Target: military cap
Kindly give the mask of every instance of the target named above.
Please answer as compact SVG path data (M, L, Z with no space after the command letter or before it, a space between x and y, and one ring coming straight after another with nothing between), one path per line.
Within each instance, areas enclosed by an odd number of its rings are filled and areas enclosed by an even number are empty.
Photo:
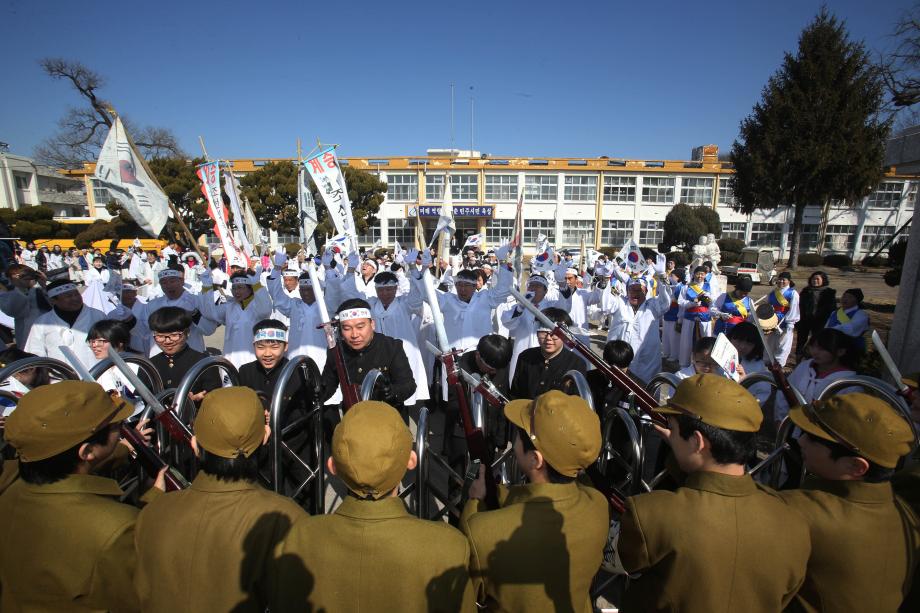
M761 329L765 332L769 332L775 330L779 324L778 318L773 308L770 304L763 304L756 307L755 314L759 321Z
M724 376L712 374L695 374L683 380L665 406L657 409L661 414L688 415L708 425L722 429L741 432L758 432L763 419L763 413L756 399L742 386Z
M505 405L504 412L507 419L525 431L530 437L536 449L541 452L548 464L562 475L572 477L595 461L599 455L601 444L601 435L599 418L582 397L568 395L556 389L543 394L534 400L525 399L515 400Z
M247 387L225 387L211 391L206 395L194 422L194 431L198 444L209 453L225 458L234 458L241 454L248 457L261 446L264 439L266 425L263 406L255 391Z
M111 423L118 423L133 414L133 405L119 398L114 400L98 383L66 380L50 385L40 386L24 395L20 400L15 411L7 418L5 437L18 451L22 462L34 462L50 458L67 450L86 440L94 434Z
M387 403L376 401L362 401L352 406L335 429L332 441L332 454L337 474L350 490L363 497L378 499L387 495L400 483L407 469L407 464L412 448L412 435L399 413Z
M835 396L790 409L789 418L804 431L814 436L839 444L850 449L856 454L885 468L894 468L901 457L909 453L914 439L913 431L906 420L884 400L864 393L849 393Z

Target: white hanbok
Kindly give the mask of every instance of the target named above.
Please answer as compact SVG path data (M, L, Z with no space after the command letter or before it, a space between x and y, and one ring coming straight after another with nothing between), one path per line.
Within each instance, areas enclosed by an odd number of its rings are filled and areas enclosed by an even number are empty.
M839 379L853 376L855 372L849 369L842 369L831 372L820 378L812 365L814 359L806 359L799 363L787 378L789 384L801 393L806 402L811 402L832 382ZM783 394L777 394L775 404L775 420L780 421L788 415L789 406ZM858 392L862 388L850 387L837 392L838 394Z
M39 356L49 357L66 362L68 361L60 350L59 346L65 346L71 349L80 360L84 367L89 368L96 363L95 357L86 342L89 330L96 322L106 318L105 314L101 311L84 305L72 327L57 315L54 309L43 314L36 319L29 334L24 350Z
M289 319L288 346L287 355L290 359L304 354L312 359L320 371L324 368L328 347L324 330L316 327L322 323L318 303L307 304L298 296L293 298L284 290L280 280L276 277L270 276L268 280L268 288L274 304L275 311Z
M206 352L204 337L213 334L219 324L205 316L205 299L199 294L192 294L184 290L177 299L172 300L164 295L144 303L137 301L132 307L132 311L138 320L147 324L150 314L164 307L171 306L179 307L191 313L197 310L202 314L197 324L193 322L189 333L188 344L190 348L200 352ZM151 334L149 345L146 349L149 356L154 356L161 352L159 348L153 340Z
M416 343L417 339L415 327L412 322L412 315L414 311L417 315L422 307L420 302L411 304L406 297L398 297L386 308L378 298L374 297L369 300L371 307L371 313L375 322L375 331L402 341L402 345L406 355L416 383L416 389L413 395L405 401L406 406L410 406L416 403L430 398L426 371L420 350Z
M603 311L611 313L610 326L606 341L621 340L627 342L633 349L634 357L628 368L631 373L646 383L661 370L662 352L662 345L659 333L659 325L662 317L670 306L671 298L670 288L665 284L659 284L658 296L652 298L648 298L635 310L629 303L628 296L615 296L609 292L605 292L602 307Z
M256 323L271 316L272 302L267 290L260 285L252 286L254 294L242 304L230 296L225 303L215 304L213 300L212 286L207 285L202 296L202 314L209 319L225 326L223 355L237 368L256 359L253 347L253 328ZM208 283L209 279L203 278L201 283Z

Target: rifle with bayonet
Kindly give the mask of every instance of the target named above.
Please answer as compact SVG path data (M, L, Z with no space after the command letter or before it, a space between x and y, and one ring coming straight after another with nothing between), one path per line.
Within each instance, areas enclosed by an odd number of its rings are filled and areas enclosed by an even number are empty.
M123 421L120 426L120 435L129 442L136 454L136 458L148 475L154 479L163 468L167 468L164 477L166 491L174 491L187 488L190 484L178 471L163 460L146 442L140 432ZM83 381L97 382L83 365L75 354L67 346L60 346L59 348ZM115 354L115 350L110 350L109 355ZM108 393L118 390L104 390Z
M342 392L342 410L346 411L360 399L359 385L350 381L343 354L342 343L337 341L337 332L339 328L339 322L331 320L327 308L323 289L313 262L309 261L307 265L307 270L311 280L314 294L322 322L316 327L324 330L328 347L333 350L336 371Z
M789 383L783 368L775 358L772 353L767 342L766 336L756 312L754 312L752 319L755 326L758 331L763 347L764 363L768 370L772 375L776 383L778 388L783 395L790 408L796 406L802 406L806 404L805 397Z
M482 396L484 400L494 407L499 408L503 408L509 401L498 389L496 385L487 377L468 372L462 368L459 368L459 372L462 377L471 388Z
M423 274L421 281L425 287L426 295L432 312L433 320L440 348L436 353L446 373L448 384L454 390L468 450L472 463L470 473L478 474L478 466L484 466L486 492L485 503L488 509L497 509L499 505L496 479L492 471L492 454L489 450L482 429L475 426L457 361L458 351L450 347L439 302L436 293L433 279L427 268Z
M915 392L908 385L903 382L903 378L899 369L881 339L877 331L873 329L871 337L873 345L893 380L898 394L902 396L910 407L913 402Z

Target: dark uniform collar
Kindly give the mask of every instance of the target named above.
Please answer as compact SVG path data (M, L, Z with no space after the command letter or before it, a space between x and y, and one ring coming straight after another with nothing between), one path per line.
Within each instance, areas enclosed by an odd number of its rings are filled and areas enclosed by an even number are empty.
M30 493L43 494L72 494L76 493L101 495L106 496L122 496L124 493L115 480L95 475L72 474L51 484L36 485L20 480L22 487L26 488Z
M232 492L257 489L257 484L244 480L229 481L220 479L203 471L199 471L192 483L190 488L194 490L211 493Z
M890 504L894 499L894 493L890 482L872 483L861 481L843 481L822 479L815 477L809 477L803 484L802 489L821 491L843 498L851 502L869 504Z
M388 496L378 500L361 500L350 495L345 497L342 503L335 512L335 514L356 519L369 520L395 519L410 516L401 498Z
M267 377L271 377L274 374L278 372L287 364L288 360L287 356L282 356L281 360L277 363L275 367L270 370L265 369L265 368L257 358L254 362L255 366L259 373Z
M170 355L163 353L165 359L169 362L174 362L180 359L190 351L192 351L187 341L182 349L174 354Z
M539 355L542 360L547 364L551 361L563 355L567 348L562 347L562 349L552 356L548 357L543 353L542 349L539 350Z
M759 491L757 486L750 475L734 476L705 471L698 471L688 475L685 482L684 487L726 496L747 496Z
M353 349L346 343L342 341L342 345L345 352L352 355L360 355L373 349L374 345L378 342L378 338L381 333L375 332L372 337L371 341L364 348L357 350Z

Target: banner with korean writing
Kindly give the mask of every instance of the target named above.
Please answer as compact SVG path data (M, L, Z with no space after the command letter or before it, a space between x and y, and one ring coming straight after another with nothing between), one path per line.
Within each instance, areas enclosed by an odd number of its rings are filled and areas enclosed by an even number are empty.
M215 222L215 232L220 240L229 265L240 266L246 268L249 264L248 260L236 243L228 225L228 212L223 202L220 184L219 162L209 162L198 167L197 174L202 183L202 191L208 203L208 214Z
M303 165L309 173L325 203L331 219L338 233L350 237L354 249L357 250L357 233L345 182L334 151L334 147L327 147L303 161Z
M165 224L169 214L169 200L147 168L145 163L125 130L120 118L116 117L100 151L94 174L94 179L98 186L107 189L110 197L117 201L138 225L152 237L158 236Z
M229 197L232 214L232 224L235 229L235 242L241 246L244 253L251 259L254 255L254 249L249 239L249 235L246 231L246 221L243 214L239 196L240 187L237 179L234 175L232 171L228 169L225 175L224 181L225 191Z
M316 254L315 232L318 222L318 218L313 197L310 188L310 181L309 176L304 167L300 167L298 174L298 205L300 225L301 242L305 250L310 254Z

